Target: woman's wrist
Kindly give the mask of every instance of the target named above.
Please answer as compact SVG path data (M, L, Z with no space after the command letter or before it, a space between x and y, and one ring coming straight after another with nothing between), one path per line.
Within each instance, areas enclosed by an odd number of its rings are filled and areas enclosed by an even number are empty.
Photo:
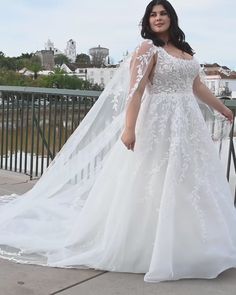
M219 111L222 115L223 114L228 111L228 109L223 103Z
M131 126L127 126L126 124L125 129L126 130L130 132L135 132L135 127Z

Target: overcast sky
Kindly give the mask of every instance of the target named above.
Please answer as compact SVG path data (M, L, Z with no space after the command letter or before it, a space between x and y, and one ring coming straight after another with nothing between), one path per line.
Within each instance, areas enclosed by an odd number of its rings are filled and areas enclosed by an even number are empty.
M77 53L88 53L89 48L99 45L110 49L110 55L116 63L128 49L130 53L141 40L139 24L149 0L97 0L93 1L83 0L0 0L1 7L0 26L1 39L0 50L8 56L16 56L22 53L44 49L44 44L49 37L58 49L64 51L67 41L72 38L77 44ZM186 36L186 40L196 52L196 57L201 63L208 62L216 62L236 70L236 0L173 0L170 1L176 10L179 17L179 24Z

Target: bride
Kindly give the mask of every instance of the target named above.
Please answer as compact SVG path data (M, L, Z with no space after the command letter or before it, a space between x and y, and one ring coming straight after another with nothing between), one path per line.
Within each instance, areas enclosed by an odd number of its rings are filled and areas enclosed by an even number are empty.
M30 191L21 196L1 196L2 205L0 209L0 254L2 258L22 263L29 263L55 267L91 268L121 272L144 273L145 282L156 282L186 278L214 278L225 269L236 266L236 214L231 193L215 148L198 104L198 98L222 114L231 123L233 119L232 112L219 101L199 79L200 64L193 56L193 50L185 40L184 34L178 25L178 18L174 9L167 0L153 0L148 4L143 18L141 35L145 39L136 49L133 55L126 60L117 71L116 75L83 121L67 142L38 182Z

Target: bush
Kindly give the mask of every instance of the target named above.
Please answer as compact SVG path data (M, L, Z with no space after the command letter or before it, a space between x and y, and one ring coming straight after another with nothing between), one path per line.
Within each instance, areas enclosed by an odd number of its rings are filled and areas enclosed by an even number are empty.
M25 76L18 73L14 71L8 70L0 69L0 85L15 86L41 87L48 88L52 88L56 86L58 88L70 89L91 90L97 90L99 91L103 89L99 85L95 84L95 85L87 81L82 80L75 76L70 76L66 74L60 73L51 74L47 76L38 76L36 80L32 77Z

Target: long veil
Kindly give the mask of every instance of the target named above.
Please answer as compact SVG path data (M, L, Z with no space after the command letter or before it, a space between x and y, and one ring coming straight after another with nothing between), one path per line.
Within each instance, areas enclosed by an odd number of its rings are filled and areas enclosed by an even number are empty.
M46 265L44 253L60 248L74 220L86 202L90 191L109 154L119 138L124 125L125 113L126 106L141 82L153 57L157 53L156 48L150 40L146 40L137 47L133 55L126 58L117 70L115 75L92 108L51 163L42 176L32 189L21 196L0 196L1 207L0 205L0 255L4 258L9 258L22 262L32 262ZM208 116L208 122L215 122L215 115L209 111ZM143 99L148 99L148 91L144 91Z

